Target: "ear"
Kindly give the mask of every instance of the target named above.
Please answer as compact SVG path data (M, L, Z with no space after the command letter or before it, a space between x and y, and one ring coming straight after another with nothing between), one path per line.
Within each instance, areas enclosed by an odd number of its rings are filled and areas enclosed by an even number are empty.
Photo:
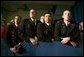
M64 18L63 14L62 17L63 18Z

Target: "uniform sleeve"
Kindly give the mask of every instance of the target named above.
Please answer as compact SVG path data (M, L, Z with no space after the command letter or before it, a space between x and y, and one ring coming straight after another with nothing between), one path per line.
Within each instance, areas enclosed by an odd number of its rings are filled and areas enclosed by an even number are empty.
M74 32L73 32L71 37L75 40L75 41L80 42L80 38L79 35L80 37L79 27L77 23L75 25Z
M24 21L26 20L21 20L21 22L18 28L18 33L19 37L23 37L24 35L24 28L25 24L24 26L25 22Z
M55 30L54 35L55 40L61 41L60 40L60 28L61 30L60 25L58 21L56 24L55 22L55 29L54 32Z
M42 38L43 33L43 29L42 31L43 28L41 27L43 27L41 23L38 23L37 28L37 36L40 41L43 37Z

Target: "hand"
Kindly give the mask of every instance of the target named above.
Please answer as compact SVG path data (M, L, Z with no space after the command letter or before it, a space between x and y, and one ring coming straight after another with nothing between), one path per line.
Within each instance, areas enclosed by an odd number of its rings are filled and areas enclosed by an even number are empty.
M11 48L10 47L10 51L14 52L15 54L17 52L15 47Z
M21 43L19 43L20 44L13 46L18 50L19 50Z
M30 38L30 42L34 45L38 44L37 43L36 39L32 38Z
M38 41L38 39L35 35L35 40Z
M76 42L70 41L70 43L71 43L73 47L75 47L79 44Z
M63 37L65 38L60 38L62 39L61 43L64 44L68 43L68 42L70 39L70 37Z
M11 51L15 53L18 52L20 47L21 43L20 43L16 45L12 48L10 48Z
M54 41L53 37L51 40L52 41Z
M35 35L35 39L37 45L38 43L38 39Z

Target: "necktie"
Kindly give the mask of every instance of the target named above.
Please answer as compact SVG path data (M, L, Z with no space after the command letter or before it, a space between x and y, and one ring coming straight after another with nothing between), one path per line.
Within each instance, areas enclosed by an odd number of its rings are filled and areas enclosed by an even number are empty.
M35 18L33 21L34 26L35 24L36 26L35 22Z
M67 27L69 31L70 28L70 24L68 22Z

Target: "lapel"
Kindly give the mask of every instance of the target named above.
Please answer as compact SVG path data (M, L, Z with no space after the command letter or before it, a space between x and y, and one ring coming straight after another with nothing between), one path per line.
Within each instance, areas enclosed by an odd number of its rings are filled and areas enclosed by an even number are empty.
M67 32L67 28L64 22L62 21L61 29L61 33L64 34L68 33Z
M75 24L71 23L70 26L69 30L68 28L68 33L71 33L73 30L75 26Z
M49 25L45 24L45 29L52 30L53 30L53 28L52 24L48 26Z
M34 22L30 19L29 18L30 24L34 27L35 26Z
M66 26L64 22L62 22L62 33L67 33L67 34L71 33L75 26L75 24L74 23L70 23L68 27Z

